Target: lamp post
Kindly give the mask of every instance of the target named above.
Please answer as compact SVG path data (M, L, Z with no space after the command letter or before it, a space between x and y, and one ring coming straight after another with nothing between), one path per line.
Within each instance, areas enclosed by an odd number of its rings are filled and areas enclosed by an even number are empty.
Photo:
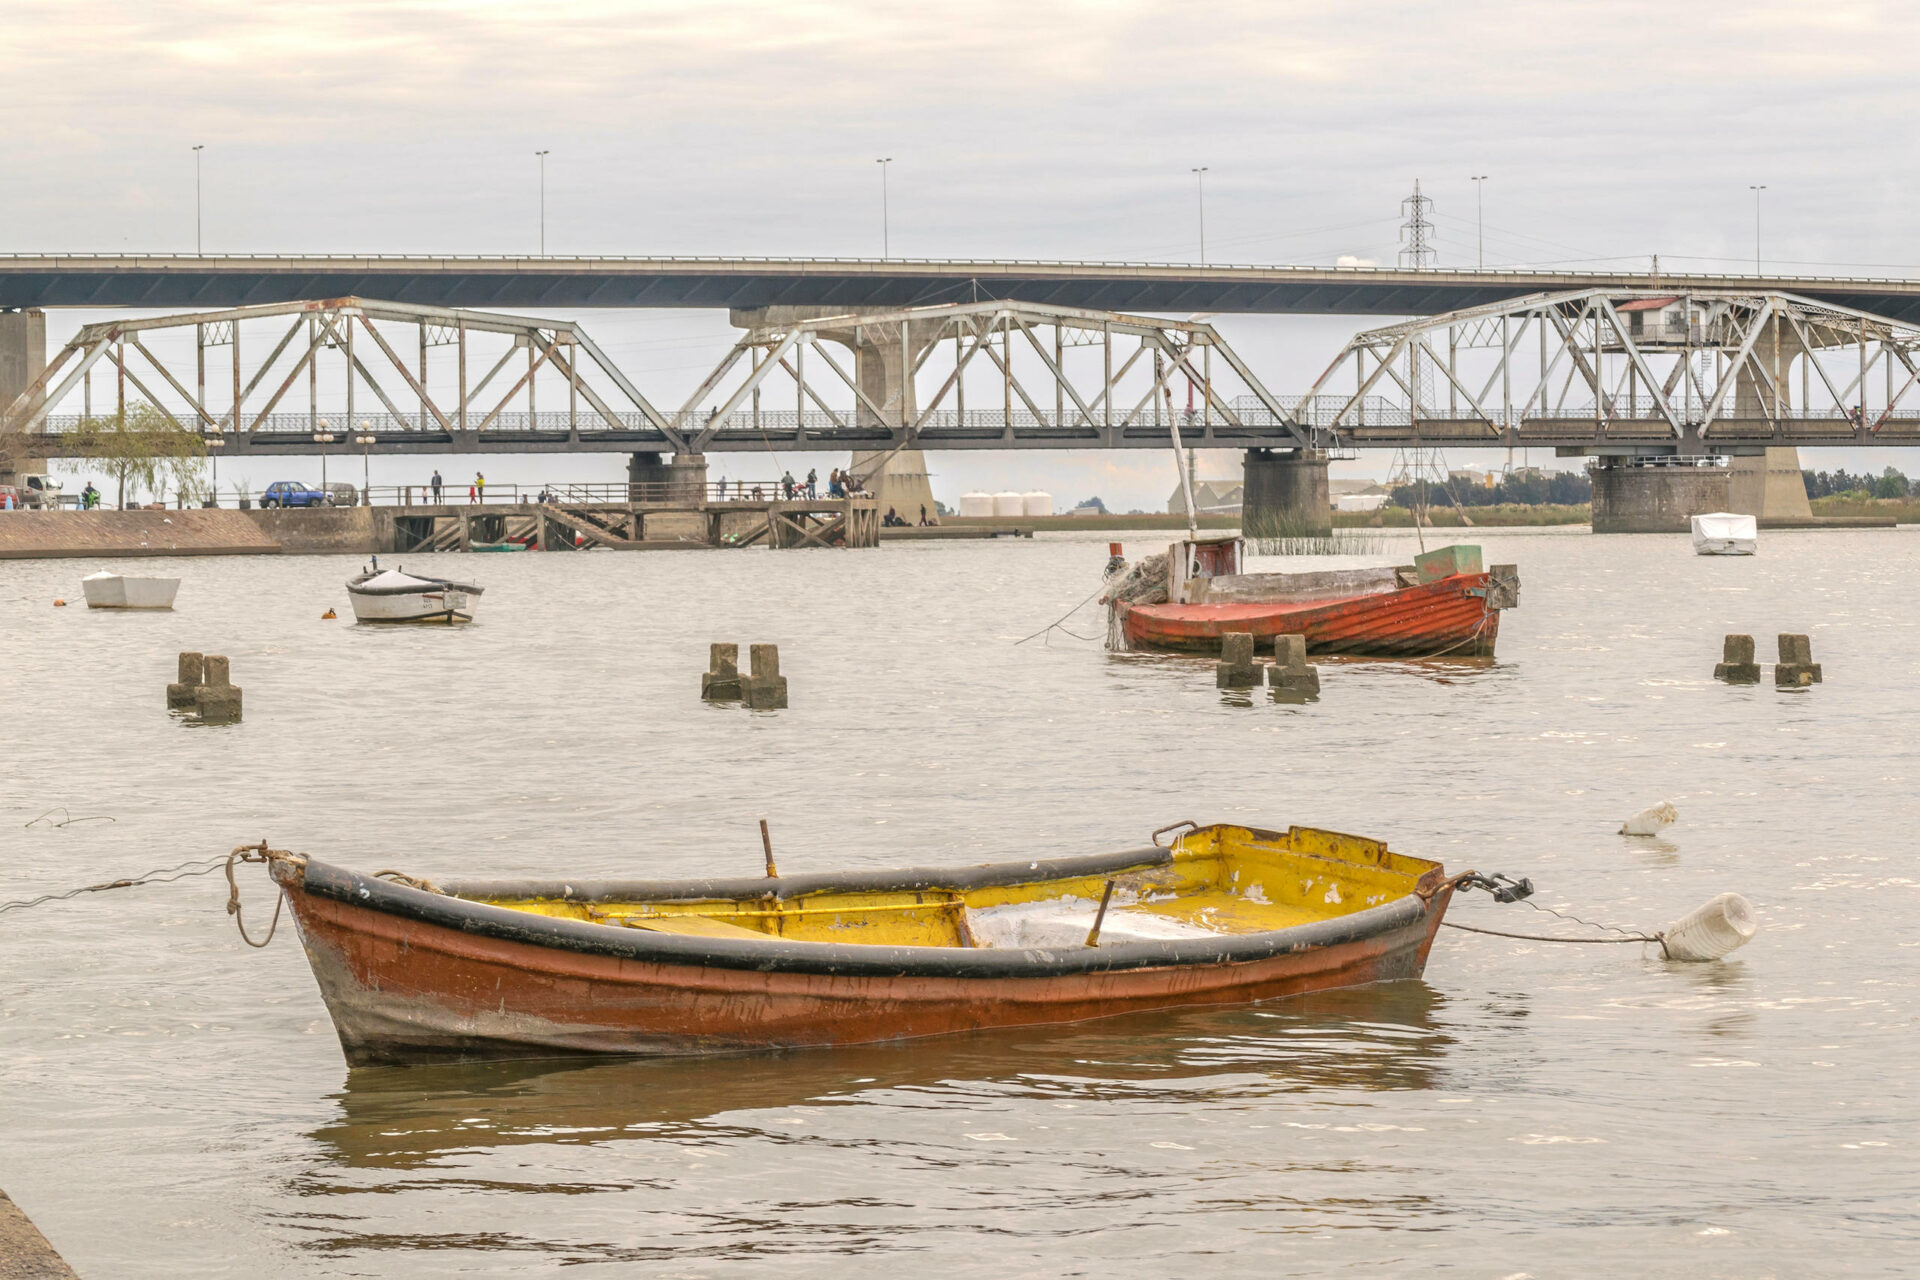
M1484 270L1484 223L1483 184L1489 175L1471 175L1470 180L1475 184L1476 192L1477 240L1478 268Z
M209 451L208 455L211 467L210 499L211 505L218 506L218 449L224 446L224 436L216 433L208 433L203 436L203 443Z
M328 422L322 418L317 424L320 429L313 434L313 441L321 445L322 479L321 490L326 492L327 484L327 455L325 446L335 441L335 436L328 430L329 426Z
M539 234L540 256L546 256L545 220L545 170L546 158L550 152L543 149L535 152L539 165Z
M890 226L888 184L888 166L892 163L893 157L877 158L875 162L881 166L882 176L883 216L883 260L890 257Z
M370 447L377 439L370 431L370 421L363 420L360 425L361 434L354 436L355 442L363 446L363 482L362 495L364 504L370 506Z
M1200 263L1205 266L1207 260L1205 241L1204 198L1204 174L1209 170L1203 166L1189 170L1196 176L1197 186Z
M196 256L202 256L202 207L201 154L204 149L204 144L197 144L192 147L195 164L196 224Z
M1755 276L1761 275L1761 202L1760 193L1768 188L1764 184L1754 185L1750 184L1749 188L1754 194L1755 257Z

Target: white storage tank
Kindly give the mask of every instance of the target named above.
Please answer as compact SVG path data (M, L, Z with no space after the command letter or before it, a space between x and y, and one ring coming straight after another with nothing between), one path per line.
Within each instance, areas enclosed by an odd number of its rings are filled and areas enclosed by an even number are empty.
M976 491L964 494L960 497L959 513L962 517L971 518L991 517L994 513L994 501L992 495L985 492Z
M1051 493L1035 490L1023 494L1023 515L1029 517L1044 517L1053 515L1053 499Z
M997 518L1006 517L1018 518L1023 515L1024 503L1022 494L1014 491L1004 491L992 495L992 515Z

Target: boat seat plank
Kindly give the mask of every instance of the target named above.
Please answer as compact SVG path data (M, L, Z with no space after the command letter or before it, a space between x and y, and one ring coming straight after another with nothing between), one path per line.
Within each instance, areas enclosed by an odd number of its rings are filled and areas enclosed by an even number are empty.
M685 936L717 938L746 938L763 941L769 939L769 934L708 917L695 915L620 917L617 922L626 927Z

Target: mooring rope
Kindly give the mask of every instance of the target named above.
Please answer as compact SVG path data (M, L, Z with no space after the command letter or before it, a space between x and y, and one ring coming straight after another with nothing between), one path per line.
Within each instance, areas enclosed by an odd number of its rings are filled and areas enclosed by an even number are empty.
M52 902L67 900L85 894L117 889L135 887L151 883L165 883L210 873L221 869L227 859L218 857L210 859L195 859L170 867L156 869L137 876L77 887L63 892L45 894L35 898L0 903L0 912L28 909Z
M1015 642L1016 647L1056 629L1063 630L1075 638L1085 640L1095 640L1099 637L1081 636L1065 628L1062 624L1109 587L1109 583L1104 581L1091 593L1053 623Z
M1661 943L1664 951L1664 938L1657 934L1636 934L1620 937L1573 938L1495 930L1448 921L1442 921L1445 927L1492 936L1544 942L1573 943L1603 943L1610 944L1640 942L1650 942Z
M189 860L171 867L160 868L135 876L84 886L31 898L0 903L0 912L29 909L49 903L68 900L86 894L158 883L168 883L224 870L229 887L226 912L233 916L241 937L249 946L259 948L267 945L275 934L285 897L276 891L274 914L266 935L258 943L248 934L244 922L237 880L234 871L237 864L252 862L269 863L280 861L304 862L302 855L269 848L264 840L257 844L237 846L225 856Z

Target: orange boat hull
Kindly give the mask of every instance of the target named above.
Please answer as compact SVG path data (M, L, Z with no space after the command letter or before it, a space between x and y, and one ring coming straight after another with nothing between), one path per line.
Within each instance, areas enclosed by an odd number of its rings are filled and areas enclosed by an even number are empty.
M1229 632L1251 632L1258 643L1280 635L1303 634L1310 653L1379 656L1493 656L1500 618L1488 599L1489 574L1461 574L1416 587L1329 600L1199 604L1116 604L1129 648L1209 654L1220 652L1222 635Z
M298 874L277 873L350 1064L599 1053L666 1056L876 1042L996 1027L1068 1023L1147 1010L1253 1002L1330 988L1420 976L1452 889L1435 871L1422 893L1350 918L1346 929L1250 960L1123 967L1091 972L1048 973L1038 964L1030 976L913 972L807 972L731 967L571 949L428 920L412 914L431 895L326 868L339 886L319 893ZM963 952L1005 965L1020 963L1019 954ZM619 945L649 945L644 936Z

